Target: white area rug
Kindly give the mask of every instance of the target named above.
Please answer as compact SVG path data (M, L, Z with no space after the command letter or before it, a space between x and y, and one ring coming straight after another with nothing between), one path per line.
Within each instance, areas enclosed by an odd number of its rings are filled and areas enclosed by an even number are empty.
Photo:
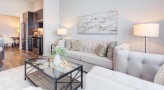
M24 79L24 66L22 66L8 70L0 72L0 90L22 90L27 87L30 86L34 86L29 82L31 81L25 80ZM83 90L79 88L78 90ZM85 78L85 74L83 75L84 77ZM84 85L85 83L85 79L84 80Z

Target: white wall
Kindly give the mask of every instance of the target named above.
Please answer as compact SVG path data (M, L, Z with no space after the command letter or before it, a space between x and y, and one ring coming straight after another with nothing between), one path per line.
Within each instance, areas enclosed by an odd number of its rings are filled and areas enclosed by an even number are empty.
M43 49L44 55L50 55L51 44L55 42L57 39L56 34L56 30L59 26L59 0L44 0L43 8L43 12L44 28L44 35L43 39L44 37L43 46L44 46Z
M35 0L33 3L33 10L34 12L38 10L43 9L43 0Z
M20 18L15 16L1 15L0 13L0 37L1 35L1 34L5 34L10 37L16 37L20 36L17 34L20 34L16 31L19 29L20 25Z
M163 43L164 35L164 0L60 0L60 27L63 27L68 28L68 34L65 38L83 39L86 40L90 39L91 40L96 40L111 41L116 40L120 42L126 42L130 43L131 47L132 50L137 51L144 51L144 39L140 37L137 37L133 36L133 28L134 24L144 23L155 22L160 23L160 37L158 38L151 38L149 42L152 42L148 44L149 52L154 53L164 54L164 41ZM79 16L83 16L93 14L110 11L114 11L112 10L118 10L118 35L81 35L77 33L78 31L78 18Z
M32 11L33 10L32 7L32 3L29 3L24 0L0 0L0 14L6 15L17 16L19 17L22 16L22 13L28 11Z
M21 26L21 22L23 21L23 13L29 11L33 11L33 8L32 3L30 3L24 0L0 0L0 14L13 16L17 16L20 17L20 24ZM20 48L22 48L22 44L21 46L22 43L20 43ZM20 37L21 35L21 27L20 29ZM20 39L21 41L21 36Z

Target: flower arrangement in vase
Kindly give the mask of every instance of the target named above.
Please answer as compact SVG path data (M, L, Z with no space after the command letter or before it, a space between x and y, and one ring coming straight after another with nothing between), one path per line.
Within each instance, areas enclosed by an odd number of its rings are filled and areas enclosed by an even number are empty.
M66 59L68 54L65 48L58 46L56 46L52 51L52 56L54 57L53 62L53 64L56 66L58 66L61 64L63 63L61 62L66 62ZM64 65L61 65L61 67L62 66ZM66 64L67 63L65 63L65 64Z

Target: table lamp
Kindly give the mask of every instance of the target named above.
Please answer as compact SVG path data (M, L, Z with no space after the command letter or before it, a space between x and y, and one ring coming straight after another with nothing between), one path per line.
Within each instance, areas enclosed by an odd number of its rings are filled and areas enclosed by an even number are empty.
M147 24L140 24L134 25L134 35L136 36L140 36L145 38L145 54L147 51L146 45L147 47L146 43L147 37L159 37L159 24L155 23L149 23Z
M17 29L17 32L19 38L20 30L21 29Z
M63 29L59 28L58 30L57 28L57 35L59 35L61 40L63 39L62 36L67 34L67 29Z

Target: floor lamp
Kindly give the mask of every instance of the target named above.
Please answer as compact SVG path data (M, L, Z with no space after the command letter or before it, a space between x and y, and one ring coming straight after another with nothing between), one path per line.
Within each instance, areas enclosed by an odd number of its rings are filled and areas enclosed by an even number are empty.
M159 37L159 24L153 23L150 23L146 24L140 24L134 25L134 35L136 36L140 36L145 38L145 54L147 51L147 47L146 49L147 44L146 46L147 40L146 42L148 36L149 37Z

